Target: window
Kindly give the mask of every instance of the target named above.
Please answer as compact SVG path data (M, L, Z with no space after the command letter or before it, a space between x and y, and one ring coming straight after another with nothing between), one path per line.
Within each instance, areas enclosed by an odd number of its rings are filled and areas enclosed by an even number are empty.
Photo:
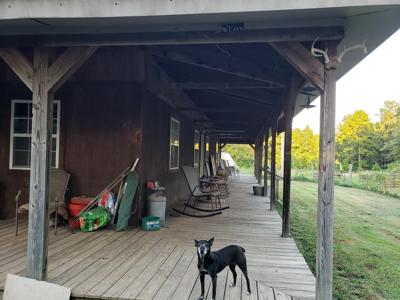
M180 137L180 122L177 120L171 117L170 122L170 154L169 165L169 169L173 170L179 168L179 157Z
M195 130L194 133L194 165L196 168L199 164L199 160L200 146L200 135L199 131Z
M32 100L12 100L11 107L10 145L10 161L9 163L10 169L18 169L29 170L31 163L31 149L32 119ZM59 150L60 115L60 101L54 101L53 118L52 150L51 152L52 158L52 167L58 168Z

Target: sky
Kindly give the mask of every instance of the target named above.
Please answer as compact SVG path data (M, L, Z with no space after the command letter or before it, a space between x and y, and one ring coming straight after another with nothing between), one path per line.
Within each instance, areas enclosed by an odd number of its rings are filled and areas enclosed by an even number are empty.
M371 121L376 122L379 120L378 112L386 100L395 100L400 102L400 30L399 30L389 38L337 82L336 109L336 126L342 121L345 115L351 114L360 109L365 111L369 114ZM314 132L319 133L319 105L320 99L318 98L312 103L318 106L310 109L305 109L294 118L293 127L303 129L308 125ZM347 59L345 55L343 59Z

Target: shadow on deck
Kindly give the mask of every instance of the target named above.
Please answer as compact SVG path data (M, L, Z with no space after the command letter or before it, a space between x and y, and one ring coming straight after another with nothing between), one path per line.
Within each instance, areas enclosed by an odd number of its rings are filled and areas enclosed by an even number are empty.
M193 239L215 238L213 249L218 249L229 244L239 244L245 248L252 288L252 293L249 297L242 286L245 282L243 277L238 277L238 285L233 288L229 287L231 274L226 269L220 273L218 278L217 299L275 299L314 298L315 280L304 259L291 238L281 239L281 219L277 212L269 210L269 198L253 196L251 193L254 180L250 177L241 176L231 180L230 187L232 194L226 201L231 208L225 211L220 215L209 218L193 218L182 216L168 216L167 227L155 232L144 232L136 228L123 233L107 230L90 233L77 232L73 234L66 228L60 228L57 236L51 231L49 235L49 254L48 281L72 288L73 299L197 299L200 293L197 268L197 257ZM21 235L14 237L14 222L10 221L0 221L0 291L4 288L6 273L24 274L25 270L26 238L27 224L21 225ZM210 281L207 275L206 290L210 299Z

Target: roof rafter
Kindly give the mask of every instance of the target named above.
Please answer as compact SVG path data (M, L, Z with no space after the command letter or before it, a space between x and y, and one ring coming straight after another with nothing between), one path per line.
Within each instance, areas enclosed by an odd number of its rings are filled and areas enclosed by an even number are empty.
M271 78L267 78L259 74L255 75L248 71L250 66L239 68L228 68L224 66L217 64L211 64L207 62L204 62L185 54L178 52L169 52L165 53L162 51L152 50L152 54L155 56L179 63L188 65L199 68L210 70L216 72L224 73L230 75L264 83L278 88L282 88L285 86L284 83L277 82Z

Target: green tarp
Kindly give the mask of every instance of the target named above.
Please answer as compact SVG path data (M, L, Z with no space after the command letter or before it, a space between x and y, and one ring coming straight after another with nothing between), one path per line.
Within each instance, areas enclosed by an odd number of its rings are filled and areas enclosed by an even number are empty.
M139 183L139 174L134 171L128 174L126 178L122 192L123 193L121 199L120 204L118 210L118 218L116 230L119 231L127 230L128 225L128 221L131 215L132 206L134 199Z

